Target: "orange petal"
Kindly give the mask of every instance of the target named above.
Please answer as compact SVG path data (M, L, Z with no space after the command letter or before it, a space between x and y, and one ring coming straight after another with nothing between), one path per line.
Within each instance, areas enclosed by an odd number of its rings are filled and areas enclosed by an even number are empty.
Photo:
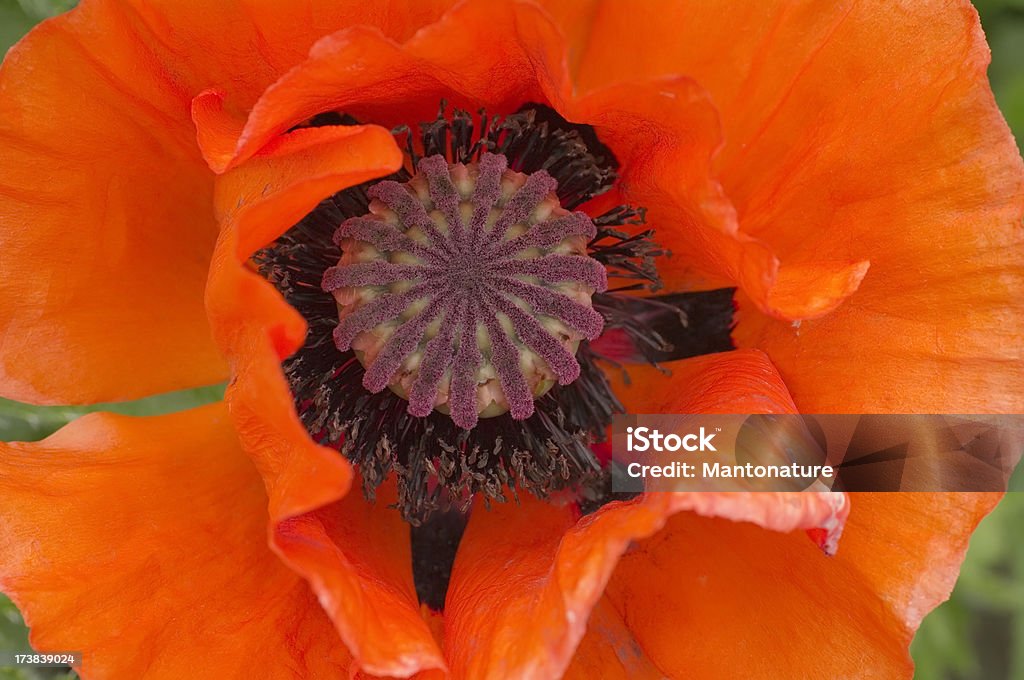
M560 23L575 35L574 75L582 91L643 77L680 75L692 78L709 91L721 114L725 143L717 160L718 176L738 212L741 232L769 246L786 268L796 266L797 275L783 285L788 311L800 311L801 290L812 296L848 291L864 276L857 293L828 317L795 325L764 316L804 318L806 314L780 314L764 291L746 284L736 335L739 344L763 348L772 356L802 409L810 411L1019 412L1024 406L1024 296L1024 233L1020 229L1024 200L1024 173L1014 142L993 101L985 73L989 56L975 10L966 2L923 1L896 8L884 3L838 2L824 9L815 3L769 2L719 2L590 3L551 3ZM821 262L846 266L822 278Z
M370 5L358 0L292 0L288 2L266 2L258 0L233 0L211 3L200 0L130 0L132 29L163 49L153 51L170 66L173 79L183 85L190 99L208 88L224 92L229 107L247 111L268 86L289 70L305 60L312 45L322 37L346 27L359 24L375 28L392 40L406 40L424 26L433 22L452 4L452 0L402 0Z
M223 403L168 416L138 419L102 414L86 415L41 443L0 445L0 587L15 600L32 629L32 644L41 651L82 650L84 655L81 677L177 679L186 677L247 678L253 668L276 678L341 677L349 667L350 657L307 584L266 547L267 499L260 477L240 448Z
M627 413L639 414L680 413L796 413L796 408L786 387L773 364L763 352L756 350L738 350L730 352L701 356L662 364L662 370L646 364L629 365L628 369L629 383L625 382L621 371L608 371L615 393L623 403Z
M995 493L851 493L852 509L838 557L841 562L852 565L867 586L877 592L884 605L906 629L903 640L908 643L924 616L948 597L956 581L971 535L983 517L993 510L1003 495Z
M329 126L320 128L304 128L276 138L253 159L218 178L215 200L216 212L222 224L228 222L244 225L238 228L237 258L246 260L259 248L266 246L305 216L323 199L342 189L393 172L401 166L403 157L389 131L377 126Z
M542 12L527 3L468 2L460 5L401 45L367 26L355 26L323 38L313 46L308 60L275 83L256 103L240 139L237 160L245 160L276 135L313 116L326 111L344 111L359 119L389 126L433 119L441 99L472 110L485 106L490 113L513 110L525 102L548 100L555 78L561 74L562 43L556 29Z
M723 160L723 175L748 216L748 228L802 259L808 250L854 258L871 258L871 269L854 299L831 316L795 327L760 317L742 300L736 335L739 344L762 347L772 356L802 409L811 411L1020 412L1024 406L1024 264L1024 167L985 80L988 52L975 12L966 2L957 7L918 2L906 12L856 12L835 28L815 59L793 85L791 97L776 104L777 117L764 122L748 151ZM863 72L866 77L822 103L812 87L838 68ZM739 165L763 178L760 187L740 178ZM800 227L782 230L771 226L794 223ZM813 97L814 121L807 118ZM858 116L848 115L856 100ZM827 230L833 237L815 236Z
M375 506L368 503L357 490L350 492L352 469L337 451L314 445L293 411L290 392L279 368L280 352L261 325L259 313L247 322L235 322L230 338L236 376L226 394L241 441L262 475L269 495L272 549L296 572L307 579L356 662L356 667L367 672L405 677L420 669L443 668L445 662L420 614L412 579L407 526L381 501ZM239 268L230 273L226 267L215 273L211 291L223 292L226 284L238 286L236 299L268 315L276 303L288 309L267 282ZM227 323L212 311L216 323ZM233 253L233 243L224 246Z
M641 651L668 677L741 677L760 678L828 676L859 677L869 666L873 677L910 677L913 666L906 648L921 617L949 594L971 530L997 499L991 494L902 494L856 494L851 497L852 510L836 557L828 557L800 534L767 532L753 524L682 513L671 518L663 530L623 557L608 587L607 596ZM771 500L776 494L758 494L759 498Z
M181 99L149 52L127 26L128 20L107 3L97 2L42 24L9 52L0 71L0 248L0 394L35 403L77 403L125 399L224 380L227 371L210 337L202 305L203 288L217 228L209 208L212 188L208 172L196 153L187 115L179 116Z
M590 607L599 595L608 576L593 571L610 571L617 554L601 555L603 546L597 545L588 565L578 563L561 566L557 562L563 537L576 525L578 513L570 506L552 506L525 494L518 503L500 503L487 509L481 501L475 505L453 566L445 607L445 639L452 679L487 678L560 677L582 633ZM562 592L562 570L566 571L565 589L576 588L575 580L586 576L586 581L578 586L581 602L570 600L571 594Z
M829 262L815 261L780 267L777 276L758 301L761 310L771 316L789 321L818 318L837 309L844 300L857 291L870 267L870 260Z
M396 170L402 158L388 131L370 126L302 129L280 138L251 160L223 174L218 180L217 205L224 224L211 271L207 302L216 337L230 359L235 379L229 386L226 397L242 443L262 475L269 493L272 547L286 563L309 581L360 670L383 675L408 676L418 671L444 668L444 661L419 608L412 579L408 528L384 499L371 506L357 491L348 494L352 479L352 469L337 451L314 444L294 411L291 394L279 362L296 349L305 337L305 322L278 294L271 284L248 269L249 255L298 221L324 197L346 187Z
M621 556L632 542L651 536L660 529L671 515L686 510L699 515L749 522L773 531L816 530L825 534L822 542L833 550L849 508L843 494L655 493L629 503L613 503L581 519L572 507L558 507L526 496L518 504L498 504L488 510L480 504L474 509L454 564L446 606L446 650L453 677L556 677L565 671L585 631L588 619ZM792 401L762 353L731 352L678 363L684 368L682 380L675 381L675 402L662 397L661 405L669 412L792 412ZM585 645L582 665L595 664L611 649L630 653L630 635L617 626L614 612L604 607L597 615L596 630L608 636ZM619 656L624 666L639 673L653 673L651 661L642 652L628 657ZM804 535L797 537L816 551L815 543Z
M472 109L483 107L492 113L514 110L527 101L547 102L569 120L594 126L622 163L626 199L649 206L653 225L668 225L659 236L678 253L662 270L671 288L693 280L693 269L716 272L714 278L702 277L705 285L746 277L754 285L770 287L777 274L778 262L764 246L735 232L735 213L710 175L711 157L720 144L718 117L704 90L687 79L648 79L628 87L614 87L577 97L564 69L565 53L561 38L547 16L526 3L464 3L402 46L360 26L324 38L311 49L310 59L269 88L248 118L234 162L244 160L280 133L322 111L343 111L361 119L388 126L433 118L438 100ZM499 33L488 30L493 24L507 27Z
M837 539L848 508L844 494L677 493L653 494L629 503L613 503L578 521L572 508L552 506L528 496L519 505L499 504L488 510L481 506L475 508L455 562L446 607L446 647L453 678L560 677L583 636L590 615L619 560L631 543L657 533L672 514L690 509L691 514L756 523L762 533L787 532L797 529L822 529ZM612 612L598 614L597 626L612 627L602 645L629 645L629 636L615 627ZM671 586L641 578L635 586L653 599ZM826 559L817 546L803 534L793 538ZM651 663L640 654L630 663L639 670L650 669ZM685 628L677 621L665 633L678 637ZM608 653L595 648L588 653ZM686 677L678 671L670 677Z
M720 505L723 499L733 501L739 494L691 494L686 501L704 517L724 516L784 531L799 515L816 519L801 523L811 537L770 534L737 524L678 515L637 553L629 553L611 580L606 597L612 605L581 645L579 667L585 668L605 645L613 645L642 669L654 664L663 675L771 677L814 675L821 662L820 649L827 648L830 673L855 676L869 653L876 675L908 676L911 667L906 648L922 617L950 594L972 530L999 499L996 494L851 494L850 511L835 558L827 559L813 545L834 553L843 514L832 521L825 515L766 502L783 496L761 493L728 509ZM686 385L688 394L676 395L658 388L659 375L654 369L632 372L636 387L619 390L631 412L793 412L795 407L780 379L762 352L742 350L675 362L671 380L661 378L662 384ZM645 502L659 502L673 512L686 495L650 494ZM805 493L790 498L807 503L817 496ZM693 626L693 635L679 635L679 631ZM617 616L624 626L612 625ZM778 644L780 634L788 644Z
M319 597L319 601L363 671L384 676L408 677L422 671L443 670L445 665L430 628L422 617L413 579L409 526L392 506L398 499L393 484L378 490L378 499L371 504L357 489L334 504L280 521L274 528L273 547L294 570L306 577Z
M234 148L246 121L240 112L230 112L225 109L224 92L211 89L202 92L192 100L191 110L192 120L196 127L197 142L201 152L210 169L219 174L227 170L234 158Z

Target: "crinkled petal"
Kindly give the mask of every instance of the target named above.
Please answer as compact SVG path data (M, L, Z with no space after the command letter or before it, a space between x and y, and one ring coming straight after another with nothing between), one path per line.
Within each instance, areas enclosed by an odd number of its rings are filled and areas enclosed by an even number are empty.
M680 493L650 495L634 502L611 504L594 514L578 520L571 507L560 508L529 497L519 503L475 508L456 560L446 606L446 647L453 678L485 678L557 677L564 672L584 634L591 611L597 603L621 556L632 543L656 534L674 513L722 517L739 522L753 522L753 530L767 535L766 544L778 533L802 529L822 529L839 533L848 507L842 494L750 494ZM648 579L635 582L654 599L666 584ZM826 557L805 533L794 536L825 561ZM671 632L677 636L687 627L682 619L671 624ZM637 668L651 666L636 659ZM691 621L694 632L703 627ZM678 672L670 677L686 677Z
M700 667L704 647L692 647L671 634L687 621L705 616L694 582L674 578L673 573L690 573L702 584L703 575L729 563L720 550L705 559L708 551L687 552L681 540L652 538L650 544L665 540L664 547L646 549L649 556L631 571L616 572L606 598L618 603L601 620L614 621L613 613L623 619L630 638L619 628L590 630L580 650L600 650L605 643L619 646L619 658L658 665L667 675L686 667L692 673L728 677L750 666L755 677L811 673L802 669L814 648L831 640L800 627L803 619L821 620L835 616L828 607L848 612L854 624L840 623L849 645L836 653L836 673L856 675L859 664L874 668L863 661L867 643L893 676L908 676L912 667L906 649L923 616L949 596L970 537L979 520L998 502L999 494L898 493L850 494L850 513L836 555L826 562L836 568L819 569L817 552L806 552L803 537L791 539L800 551L781 546L773 553L759 543L751 543L742 529L729 525L684 528L691 520L671 519L663 532L691 532L693 543L733 545L724 552L738 560L737 574L746 562L759 563L759 554L778 562L778 569L787 573L792 559L794 577L781 580L769 568L755 584L732 599L737 583L719 580L721 590L705 596L732 608L729 618L705 630L733 629L725 621L749 623L755 630L737 634L741 640L758 635L758 630L790 626L792 639L810 640L806 658L767 657L791 666L756 666L762 653L735 661L737 666ZM654 369L630 367L633 385L617 387L630 413L711 413L795 412L795 406L778 374L764 354L750 349L670 363L671 379ZM789 622L772 619L774 613L787 611L774 600L779 594L760 592L776 583L779 593L796 598L802 583L820 583L821 598L830 598L834 590L856 604L826 599L818 602L820 614L792 605ZM807 532L818 546L833 553L837 538L834 528ZM683 567L688 559L699 559L700 570ZM795 557L803 550L811 561L807 567ZM736 635L721 640L724 647L735 643ZM678 620L669 616L675 606L681 613ZM872 602L867 615L859 602ZM749 381L750 387L739 387L736 379ZM666 592L666 602L651 594ZM680 395L678 385L687 385L686 394ZM696 494L696 498L714 498L708 494ZM757 603L772 603L754 611ZM706 633L698 638L709 645ZM866 642L857 639L866 630ZM713 656L716 665L725 657Z
M392 172L401 165L402 155L389 131L377 126L330 126L319 128L306 128L278 137L250 161L218 178L215 200L217 214L221 223L242 224L238 229L237 258L246 259L256 250L269 244L303 217L324 198L342 189Z
M949 595L970 534L979 519L994 506L995 495L969 494L855 494L850 497L851 510L837 554L830 558L801 533L770 533L747 521L736 522L730 514L680 513L670 518L662 530L623 556L608 586L606 599L632 636L632 647L669 677L910 677L913 667L907 649L921 616ZM756 499L768 503L779 494L755 494ZM595 629L593 633L612 645L616 640ZM814 494L799 494L806 501Z
M968 2L838 2L825 7L813 2L742 2L726 1L625 3L552 2L548 4L571 38L573 76L583 92L645 77L689 76L707 90L721 114L725 142L716 160L717 176L738 214L740 233L766 245L781 261L779 284L768 294L740 280L744 293L735 337L741 345L761 348L771 355L803 411L1019 412L1024 404L1024 249L1024 170L1013 140L993 100L986 76L989 55L975 10ZM814 321L807 313L791 313L794 305L835 311ZM816 299L831 299L858 289L841 307L822 306ZM782 309L772 302L772 293L786 302Z
M211 271L207 302L216 337L229 358L235 378L225 394L243 446L252 457L264 479L269 495L272 547L286 563L307 579L353 656L357 668L369 673L406 677L418 671L444 668L444 660L419 609L412 578L408 528L384 498L371 505L357 491L349 493L353 470L337 451L314 444L294 411L291 394L279 362L297 348L305 338L305 322L248 263L249 254L305 215L324 197L350 185L392 172L401 164L401 155L387 130L368 126L302 129L278 139L255 157L219 177L217 192L218 213L225 222Z
M411 124L434 118L441 100L472 110L485 106L490 112L506 112L517 108L524 102L549 100L556 77L561 74L562 42L550 20L532 4L515 1L506 3L468 2L461 4L402 44L367 26L354 26L325 37L314 45L307 60L271 86L255 104L239 140L235 162L244 161L275 136L316 114L332 111L344 112L360 120L386 125Z
M77 403L128 399L159 392L214 383L226 378L226 368L211 339L202 304L203 289L217 228L210 207L212 184L196 151L188 119L178 115L182 99L122 8L106 2L96 2L42 24L9 52L0 71L0 317L0 394L33 403Z
M357 0L290 0L286 2L267 2L263 0L223 0L211 3L204 0L127 0L131 15L142 33L155 45L154 52L174 65L174 80L187 86L189 99L207 88L222 91L233 109L248 110L270 85L306 58L311 47L324 36L357 24L371 27L392 40L407 40L421 28L434 22L452 5L454 0L390 0L386 2L368 3Z
M833 257L870 258L872 265L856 296L830 316L796 326L762 317L743 298L735 336L740 344L760 347L771 355L803 411L1021 412L1024 402L1024 166L987 85L988 50L974 11L968 4L911 3L894 12L855 12L829 32L831 36L792 87L792 96L774 105L778 115L765 121L747 151L723 159L723 179L746 215L745 228L801 259L812 251ZM862 80L825 103L812 86L838 67L866 74ZM740 165L764 178L758 187L740 177ZM856 101L861 115L848 116Z
M612 370L608 372L616 394L624 404L626 412L634 414L686 413L794 413L796 409L788 390L768 356L759 350L737 350L730 352L707 355L666 363L658 367L642 364L630 365L623 371Z
M86 415L39 444L0 444L0 588L15 600L32 629L32 644L41 651L83 651L82 678L251 678L254 672L277 678L342 677L351 663L349 654L306 582L280 562L266 545L267 498L260 476L240 448L223 403L157 418L131 418L102 414Z
M584 644L585 655L616 654L624 667L648 674L656 669L645 653L631 646L632 633L617 624L615 611L599 600L619 560L632 543L656 534L675 513L751 523L771 541L778 531L813 530L826 534L825 544L834 548L849 509L845 494L667 493L651 494L629 503L612 503L581 519L573 506L556 506L524 496L518 504L499 504L488 510L481 504L475 507L454 565L446 607L446 652L454 678L557 677L565 671L585 632L592 608L598 606L593 635L608 635L600 644ZM692 375L711 375L705 382L685 381L676 382L676 402L664 401L665 412L744 412L757 403L764 412L792 412L792 403L769 363L758 353L727 353L704 358L704 365ZM824 557L820 548L802 531L796 538ZM636 584L656 594L661 586L648 581ZM578 662L584 667L598 663L588 656ZM677 635L685 628L680 621L670 629Z

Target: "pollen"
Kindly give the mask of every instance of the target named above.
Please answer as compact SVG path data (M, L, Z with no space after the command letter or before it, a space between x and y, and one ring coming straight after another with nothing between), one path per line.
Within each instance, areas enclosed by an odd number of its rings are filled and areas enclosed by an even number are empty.
M369 188L369 213L345 220L333 236L342 253L339 263L325 271L321 286L337 303L338 321L333 338L339 351L352 351L364 368L363 386L373 394L389 389L408 401L408 414L424 418L435 410L449 414L456 426L470 430L482 419L507 413L521 421L534 414L534 402L556 384L569 385L581 375L576 353L581 341L597 339L603 329L604 317L593 308L591 296L608 289L605 265L587 254L587 245L598 232L588 215L562 208L556 195L557 182L543 169L528 175L510 170L505 155L484 152L476 162L450 164L441 154L420 159L415 174L407 183L385 180Z

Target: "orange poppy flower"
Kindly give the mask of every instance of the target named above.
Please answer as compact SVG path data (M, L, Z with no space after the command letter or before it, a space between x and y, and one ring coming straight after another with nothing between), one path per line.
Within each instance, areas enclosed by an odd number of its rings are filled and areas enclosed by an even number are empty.
M971 530L999 499L993 494L664 494L581 505L527 444L561 442L557 416L590 428L566 441L590 444L619 402L627 412L1020 412L1024 406L1024 236L1024 169L984 77L989 53L969 3L804 2L434 2L85 0L76 10L40 25L9 53L0 72L0 384L3 396L40 404L111 401L230 380L224 403L153 419L87 415L41 443L0 446L0 586L23 610L39 650L81 649L83 678L414 676L466 678L910 676L909 641L922 617L949 594ZM506 325L488 327L487 365L404 342L368 287L393 285L404 262L450 287L470 276L532 275L537 309L553 298L546 327L505 307ZM486 212L506 186L530 193L555 216L516 262L481 259L459 244L460 260L431 260L445 243L489 237L467 216L468 237L431 233L417 198L442 212L454 185ZM735 350L669 361L670 376L642 360L661 351L649 296L615 290L624 275L680 293L736 286ZM441 603L420 591L408 518L416 522L443 499L474 502ZM445 314L437 338L487 326L509 288ZM688 329L700 355L731 322L729 302L708 323L696 312ZM552 459L584 488L580 465L601 461L588 447L556 443ZM471 441L490 453L483 482L444 471L476 454ZM629 361L629 383L594 371L597 354ZM418 240L365 229L365 220L419 227ZM503 332L522 340L521 364L506 361ZM583 333L588 309L602 312L604 336ZM510 485L533 490L508 503L486 503ZM423 455L423 437L443 434L448 448ZM591 263L604 264L613 289L605 293ZM375 503L351 488L361 476ZM309 252L320 258L316 272L301 266ZM467 365L475 392L458 382ZM337 286L319 285L329 266Z

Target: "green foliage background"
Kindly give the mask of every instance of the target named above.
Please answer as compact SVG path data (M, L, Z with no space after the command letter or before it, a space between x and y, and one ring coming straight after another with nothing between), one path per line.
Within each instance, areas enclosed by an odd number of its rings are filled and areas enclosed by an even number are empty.
M1024 680L1024 541L1019 540L1024 522L1024 491L1009 494L999 507L982 522L974 536L958 583L952 597L925 619L912 646L918 678L952 680ZM998 101L1020 144L1024 139L1024 0L976 0L993 54L990 78ZM106 410L133 415L152 415L194 407L220 398L224 388L217 386L155 397L128 404L112 404L83 407L32 407L0 399L0 440L28 441L43 438L74 418L89 411ZM72 7L76 0L0 0L0 54L37 23ZM27 632L16 608L0 593L0 651L28 651ZM68 670L0 668L0 680L62 680L75 677ZM1013 488L1024 489L1024 471L1015 475Z

